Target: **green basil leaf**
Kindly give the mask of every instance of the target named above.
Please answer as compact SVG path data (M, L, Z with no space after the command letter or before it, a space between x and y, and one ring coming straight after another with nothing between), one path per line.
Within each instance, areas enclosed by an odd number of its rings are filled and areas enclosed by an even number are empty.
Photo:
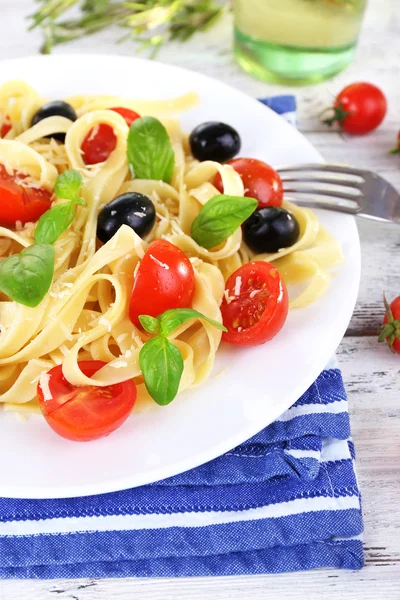
M202 208L199 214L193 222L191 230L191 236L195 242L206 249L210 249L223 242L238 229L243 222L252 214L257 207L258 201L252 198L221 195L217 195L209 200Z
M179 350L173 343L163 336L159 336L151 339L144 344L139 355L139 363L147 390L156 403L163 406L169 404L176 397L184 367L183 359Z
M61 234L70 226L74 219L76 214L75 207L75 202L71 201L65 203L59 204L45 212L39 219L35 232L35 242L41 244L54 244Z
M128 148L127 152L129 165L133 171L135 178L142 179L161 180L169 184L172 178L175 164L175 158L173 148L166 129L158 119L147 116L134 121L130 127L128 138Z
M54 248L48 244L35 244L16 254L4 259L0 263L0 290L14 301L29 307L36 307L42 300L48 291L51 285L54 272L54 261L55 255Z
M75 200L78 194L82 184L82 175L76 170L70 169L72 170L67 170L58 176L54 189L55 194L62 199Z
M201 319L206 321L221 331L227 331L227 329L219 322L209 318L194 309L187 308L185 309L174 309L168 310L158 317L161 328L161 335L168 336L179 326L189 320L196 318Z
M158 335L160 330L160 324L158 319L148 315L140 315L139 320L142 326L147 332Z

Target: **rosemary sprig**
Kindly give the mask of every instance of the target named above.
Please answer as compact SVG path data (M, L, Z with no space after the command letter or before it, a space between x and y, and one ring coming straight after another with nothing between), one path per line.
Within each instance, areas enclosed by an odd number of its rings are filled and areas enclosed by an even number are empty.
M153 55L166 40L187 40L197 31L203 31L212 26L221 15L224 9L219 0L140 0L136 2L107 0L36 0L42 6L30 17L31 23L29 30L40 27L44 35L43 53L49 53L55 45L78 39L115 25L128 29L127 34L121 38L121 42L130 38L143 42L138 50L150 49ZM79 9L79 16L67 18L67 13L74 7Z

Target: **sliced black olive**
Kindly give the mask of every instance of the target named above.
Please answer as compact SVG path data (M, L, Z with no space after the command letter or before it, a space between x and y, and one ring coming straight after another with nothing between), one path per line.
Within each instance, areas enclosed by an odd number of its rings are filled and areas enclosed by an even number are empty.
M244 239L248 247L256 253L274 253L281 249L289 247L295 244L298 240L300 233L299 223L292 213L284 209L276 207L263 207L256 210L245 222L243 228Z
M34 116L31 124L32 126L49 117L54 116L61 116L66 118L72 121L76 121L77 117L76 113L72 106L66 102L58 100L57 101L53 101L46 104L39 109ZM65 133L55 133L46 137L51 137L61 142L65 142Z
M150 198L142 194L134 192L128 192L117 197L103 207L98 216L97 229L97 236L101 241L105 243L111 239L121 226L125 224L132 228L140 237L144 237L152 228L155 222L156 214L154 205Z
M192 132L190 136L190 145L193 156L200 161L210 160L222 163L231 159L240 152L241 144L241 140L237 131L227 124L220 122L206 122L196 127Z

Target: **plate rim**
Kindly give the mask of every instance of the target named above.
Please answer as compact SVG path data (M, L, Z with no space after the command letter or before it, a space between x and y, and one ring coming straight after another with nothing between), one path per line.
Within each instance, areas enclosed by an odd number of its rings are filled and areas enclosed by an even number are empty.
M89 496L119 491L152 483L184 472L213 460L256 434L260 429L254 422L250 422L247 427L242 427L241 432L226 438L217 445L213 445L210 451L201 451L201 460L195 458L198 454L192 454L189 459L183 459L167 468L163 466L159 468L150 468L141 477L136 474L114 479L110 478L107 485L102 482L79 486L79 492L72 485L58 486L56 491L50 486L41 486L40 490L31 486L9 486L3 489L0 481L0 495L7 498L30 499L51 499ZM69 60L76 61L83 58L87 59L128 62L163 65L166 69L174 71L182 75L188 73L206 81L216 83L231 92L233 91L246 99L246 102L253 102L258 105L258 100L244 92L224 82L190 69L176 65L156 62L132 56L98 53L75 53L49 55L32 55L10 59L4 59L0 61L0 75L4 63L21 63L25 61L42 62L53 62ZM351 223L353 231L354 240L352 273L355 279L355 284L352 288L352 293L346 305L344 323L347 323L335 332L334 341L335 352L341 341L350 322L356 303L359 289L361 274L361 248L359 235L355 217L351 217ZM300 397L316 379L321 371L313 366L309 368L307 375L301 382L302 391L295 397ZM279 404L279 410L273 411L273 418L268 420L270 424L292 406L297 400L286 401ZM296 130L321 162L325 162L321 154L309 140L300 131ZM333 353L321 350L326 365ZM282 124L291 129L294 127L282 119ZM263 109L267 109L276 117L280 117L266 105ZM132 476L135 480L133 484ZM267 426L263 425L261 429Z

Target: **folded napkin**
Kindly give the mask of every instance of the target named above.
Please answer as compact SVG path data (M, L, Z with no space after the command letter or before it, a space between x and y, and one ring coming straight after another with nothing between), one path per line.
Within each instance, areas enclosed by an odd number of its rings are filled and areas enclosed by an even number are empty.
M0 499L0 578L140 577L165 577L275 573L325 567L359 569L363 566L362 531L363 527L359 493L354 467L354 448L351 441L347 400L340 372L334 363L329 365L297 403L276 421L247 442L205 465L163 481L131 490L83 498L48 500ZM294 99L286 96L286 101L278 100L278 113L293 112Z

